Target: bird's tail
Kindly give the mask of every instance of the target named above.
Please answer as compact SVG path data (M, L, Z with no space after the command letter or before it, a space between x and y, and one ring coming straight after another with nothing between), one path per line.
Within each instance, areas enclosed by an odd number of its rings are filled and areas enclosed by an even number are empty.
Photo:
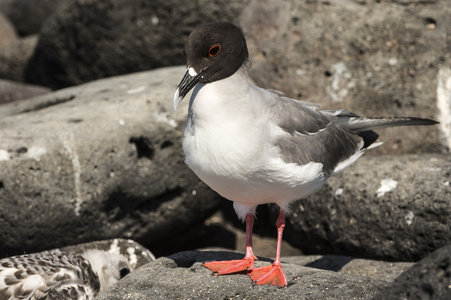
M379 136L374 130L382 128L400 126L423 125L433 125L439 123L433 120L413 117L388 117L370 118L362 117L356 114L343 110L337 111L322 111L330 117L333 122L339 125L355 132L363 138L364 142L364 148L369 148L376 147L382 143L372 144L377 140Z
M379 117L373 118L361 117L353 113L342 110L343 111L323 111L332 118L333 122L340 125L353 131L360 132L378 129L382 128L400 126L423 125L433 125L439 122L429 119L420 118L414 117Z

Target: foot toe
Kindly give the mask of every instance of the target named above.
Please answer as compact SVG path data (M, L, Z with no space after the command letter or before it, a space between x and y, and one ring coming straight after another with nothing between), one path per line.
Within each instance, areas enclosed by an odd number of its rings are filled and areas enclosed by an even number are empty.
M254 266L254 260L243 259L243 260L220 261L216 261L208 262L204 263L203 265L212 271L214 275L223 275L244 272L253 270Z
M287 287L287 280L285 275L280 265L271 265L266 267L257 268L253 270L247 274L253 281L255 285L272 285L282 287Z

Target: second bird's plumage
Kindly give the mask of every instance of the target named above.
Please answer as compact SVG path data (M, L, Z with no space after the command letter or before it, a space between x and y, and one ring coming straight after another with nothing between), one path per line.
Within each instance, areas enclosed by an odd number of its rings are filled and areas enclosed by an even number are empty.
M40 300L63 299L90 300L126 275L130 272L130 266L124 256L95 249L86 251L82 254L67 253L57 250L48 251L5 258L0 260L0 299L8 299L12 300L21 299Z

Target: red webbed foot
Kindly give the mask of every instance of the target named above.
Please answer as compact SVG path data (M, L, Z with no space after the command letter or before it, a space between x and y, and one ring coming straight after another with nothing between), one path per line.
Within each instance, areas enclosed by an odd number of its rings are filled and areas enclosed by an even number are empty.
M244 272L253 270L254 266L254 258L245 258L240 260L220 261L205 262L203 265L212 271L214 275L223 275Z
M282 269L280 264L271 264L271 265L264 267L257 268L253 270L247 274L253 281L255 285L273 285L281 287L287 287L287 280L285 275Z

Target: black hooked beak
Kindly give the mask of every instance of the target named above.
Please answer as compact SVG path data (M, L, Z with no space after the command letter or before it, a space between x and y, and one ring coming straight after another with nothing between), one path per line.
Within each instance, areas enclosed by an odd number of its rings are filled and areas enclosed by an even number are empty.
M192 68L188 68L188 69L185 74L178 86L173 99L174 110L177 110L176 109L178 105L183 99L188 92L197 84L202 77L200 74L196 74ZM189 73L194 73L195 75L193 76Z

